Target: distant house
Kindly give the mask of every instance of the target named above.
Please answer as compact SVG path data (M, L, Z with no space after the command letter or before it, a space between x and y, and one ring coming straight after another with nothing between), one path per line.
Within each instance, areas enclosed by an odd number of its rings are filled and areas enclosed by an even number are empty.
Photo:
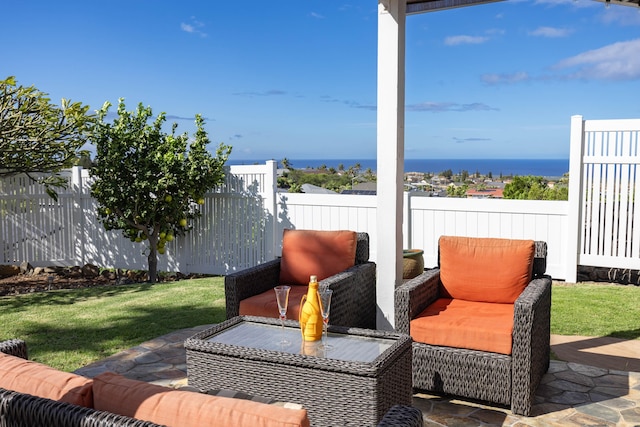
M336 192L325 188L310 184L306 183L301 186L302 191L303 193L312 194L337 194Z
M466 193L467 198L496 198L503 199L503 188L487 188L485 189L469 189Z
M362 182L354 185L352 189L348 190L343 190L340 194L352 194L363 195L377 195L377 182Z

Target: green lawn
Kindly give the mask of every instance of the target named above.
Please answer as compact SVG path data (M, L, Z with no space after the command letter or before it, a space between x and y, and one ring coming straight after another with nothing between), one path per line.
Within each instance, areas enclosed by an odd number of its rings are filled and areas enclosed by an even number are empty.
M209 277L168 283L96 287L77 290L63 290L0 298L0 339L20 338L28 342L29 358L66 371L72 371L87 364L178 329L219 322L225 319L225 309L223 277Z
M593 283L565 284L554 282L552 290L552 300L551 333L560 335L607 336L628 339L640 339L640 286Z
M31 359L66 371L70 371L172 331L194 326L219 322L225 319L224 277L209 277L168 283L97 287L77 290L54 291L0 298L0 339L21 338L27 342ZM551 325L551 334L595 336L610 336L631 339L640 339L640 287L603 284L563 284L556 281L553 286Z

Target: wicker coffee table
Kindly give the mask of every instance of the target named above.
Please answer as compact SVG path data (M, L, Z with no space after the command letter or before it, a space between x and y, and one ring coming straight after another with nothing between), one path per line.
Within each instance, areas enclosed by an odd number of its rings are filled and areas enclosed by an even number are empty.
M329 326L329 342L334 348L325 353L316 343L303 343L297 321L286 321L284 333L291 344L283 348L279 343L282 333L279 320L248 316L235 317L197 334L185 341L189 385L203 390L218 389L230 389L254 395L302 404L307 410L313 426L338 426L342 425L375 426L386 412L395 404L411 405L412 396L412 382L411 369L412 355L411 340L408 335L374 330Z

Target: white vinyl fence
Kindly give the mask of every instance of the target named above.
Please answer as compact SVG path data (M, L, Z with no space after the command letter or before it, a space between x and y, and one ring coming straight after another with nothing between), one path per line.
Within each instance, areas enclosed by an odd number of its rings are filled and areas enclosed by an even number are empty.
M572 138L577 138L572 143L572 155L580 165L580 171L574 175L581 177L579 189L575 188L574 193L579 194L579 222L582 226L578 228L578 264L585 265L640 270L640 208L635 210L635 201L640 199L640 124L640 120L594 120L584 121L578 116L572 118Z
M405 193L403 224L404 248L419 248L425 250L425 266L437 265L437 241L440 235L457 235L545 240L548 244L548 273L555 278L575 282L578 265L632 269L640 269L640 209L635 210L635 201L640 191L637 185L640 156L640 120L584 121L580 115L572 118L569 201L536 201L438 198ZM225 183L215 191L206 195L202 216L188 235L175 240L159 260L159 270L219 274L225 274L265 262L280 254L280 242L283 228L314 229L346 229L368 232L371 240L371 259L376 262L376 196L278 193L276 189L276 162L270 160L263 165L228 167ZM75 168L68 174L70 185L68 191L60 192L56 203L42 189L23 176L0 180L0 264L29 262L33 265L79 265L91 263L104 267L147 269L145 245L131 242L118 231L106 232L96 217L96 204L89 194L90 178L86 170Z

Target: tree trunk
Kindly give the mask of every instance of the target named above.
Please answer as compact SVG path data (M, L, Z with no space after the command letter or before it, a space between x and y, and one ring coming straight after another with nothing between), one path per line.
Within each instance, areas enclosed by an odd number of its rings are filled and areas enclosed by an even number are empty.
M148 265L149 279L149 283L157 283L157 253L156 246L152 244L148 257Z

